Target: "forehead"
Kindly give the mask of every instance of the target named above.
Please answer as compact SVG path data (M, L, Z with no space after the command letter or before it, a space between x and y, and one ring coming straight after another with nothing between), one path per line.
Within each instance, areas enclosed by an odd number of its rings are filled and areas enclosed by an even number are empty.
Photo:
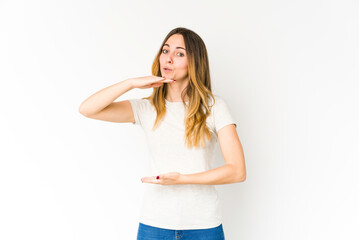
M180 34L176 34L172 35L166 42L165 45L167 44L171 47L182 47L184 48L185 46L184 39L182 35Z

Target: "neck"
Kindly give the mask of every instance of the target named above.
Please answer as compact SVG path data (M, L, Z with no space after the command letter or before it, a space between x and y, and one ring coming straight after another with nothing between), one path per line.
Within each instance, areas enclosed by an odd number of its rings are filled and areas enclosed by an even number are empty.
M182 80L178 80L174 83L167 83L167 91L166 100L172 102L182 102L181 94L188 84L189 80L188 79L181 81ZM184 99L184 101L189 101L189 99L187 95L186 95Z

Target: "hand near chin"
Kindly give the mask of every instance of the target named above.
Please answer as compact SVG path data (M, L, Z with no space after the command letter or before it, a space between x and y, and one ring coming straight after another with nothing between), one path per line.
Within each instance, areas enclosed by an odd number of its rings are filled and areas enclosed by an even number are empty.
M165 77L161 77L152 75L149 76L141 77L127 79L126 81L129 81L133 89L134 88L144 89L151 88L156 88L161 86L166 83L170 83L170 84L175 82L177 81L173 79L169 79Z
M165 185L170 185L183 184L183 175L178 172L168 172L170 173L161 174L157 176L145 177L141 178L141 181L144 183L151 183Z

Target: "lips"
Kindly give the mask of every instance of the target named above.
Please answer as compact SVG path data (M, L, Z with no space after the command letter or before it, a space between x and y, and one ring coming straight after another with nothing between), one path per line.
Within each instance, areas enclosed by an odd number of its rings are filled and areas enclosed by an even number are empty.
M164 67L163 70L168 71L172 71L173 69L166 67Z

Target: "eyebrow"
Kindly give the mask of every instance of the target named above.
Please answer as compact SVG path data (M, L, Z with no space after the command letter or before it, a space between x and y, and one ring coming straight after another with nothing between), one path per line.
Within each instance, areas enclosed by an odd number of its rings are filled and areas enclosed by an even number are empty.
M181 47L176 47L176 49L180 49L187 50L185 48ZM170 47L170 45L168 44L164 44L164 46L166 46Z

